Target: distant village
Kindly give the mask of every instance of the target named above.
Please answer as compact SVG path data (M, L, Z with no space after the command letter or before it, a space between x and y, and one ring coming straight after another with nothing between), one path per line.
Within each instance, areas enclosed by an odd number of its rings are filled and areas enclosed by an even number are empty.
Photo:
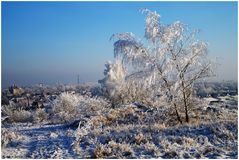
M62 92L77 93L81 94L82 95L92 96L93 93L94 95L94 91L92 91L92 86L90 85L66 85L48 86L43 84L39 84L34 86L28 87L20 87L16 85L12 85L7 89L2 90L2 97L1 104L4 105L9 105L10 103L14 103L20 108L26 110L33 110L39 108L45 108L49 106Z
M38 108L45 108L49 106L62 92L67 92L90 96L90 97L96 95L100 95L100 86L98 85L87 84L69 85L62 85L48 86L43 84L40 84L29 87L20 87L16 85L13 85L7 88L2 90L2 96L1 105L8 105L12 102L20 108L26 110L34 110ZM199 83L195 84L196 92L199 97L208 97L217 98L220 96L233 96L238 94L238 87L236 82L224 82L220 83L210 82L205 83Z

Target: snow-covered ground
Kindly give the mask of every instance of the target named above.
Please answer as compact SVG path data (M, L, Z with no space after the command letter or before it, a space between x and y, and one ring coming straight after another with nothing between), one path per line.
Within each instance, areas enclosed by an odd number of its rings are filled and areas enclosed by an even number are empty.
M231 97L220 97L224 104L214 104L202 109L202 121L196 121L190 124L171 126L166 126L163 122L163 114L160 110L150 109L133 105L127 105L121 108L105 111L97 115L93 115L88 121L77 128L64 124L46 124L20 123L6 124L2 125L2 148L1 150L2 158L94 158L238 158L237 141L238 137L237 106L232 104L231 101L237 101L237 98Z
M73 130L67 126L63 125L43 125L21 124L12 125L6 126L6 129L11 132L15 133L15 137L11 141L6 147L2 147L2 158L40 158L76 158L77 156L73 151L71 145L74 139L74 130Z

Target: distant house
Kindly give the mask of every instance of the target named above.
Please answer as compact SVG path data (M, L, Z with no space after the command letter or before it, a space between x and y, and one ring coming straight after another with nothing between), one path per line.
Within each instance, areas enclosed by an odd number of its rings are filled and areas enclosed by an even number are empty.
M22 94L23 92L24 94L24 90L21 88L15 85L14 85L10 87L9 86L9 91L13 96L17 96Z

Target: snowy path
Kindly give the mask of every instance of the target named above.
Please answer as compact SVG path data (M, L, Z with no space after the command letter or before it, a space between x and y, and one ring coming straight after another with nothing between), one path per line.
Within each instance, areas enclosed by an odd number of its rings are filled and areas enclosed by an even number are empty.
M62 125L55 125L35 126L24 125L20 125L16 127L12 127L10 126L7 128L16 133L25 137L23 140L19 141L12 147L7 147L5 151L6 155L4 156L10 157L14 157L14 155L17 155L17 157L36 158L77 158L77 156L73 151L71 145L74 139L74 130L68 128Z

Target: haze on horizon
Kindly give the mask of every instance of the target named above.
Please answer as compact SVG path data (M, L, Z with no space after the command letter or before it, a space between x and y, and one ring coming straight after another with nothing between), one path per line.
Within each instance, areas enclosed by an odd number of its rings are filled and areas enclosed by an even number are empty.
M96 82L103 77L104 64L108 60L113 60L113 42L108 40L112 34L123 32L132 32L143 39L144 33L144 17L138 10L144 8L157 11L161 15L161 19L164 24L168 24L178 20L188 25L192 28L197 28L202 30L198 38L209 43L209 56L215 59L217 57L219 65L216 71L218 75L213 79L217 81L226 80L230 80L237 81L238 74L237 59L237 26L237 2L2 2L2 87L6 87L13 84L22 85L28 85L40 83L48 84L65 83L77 84L77 75L80 75L80 82Z

